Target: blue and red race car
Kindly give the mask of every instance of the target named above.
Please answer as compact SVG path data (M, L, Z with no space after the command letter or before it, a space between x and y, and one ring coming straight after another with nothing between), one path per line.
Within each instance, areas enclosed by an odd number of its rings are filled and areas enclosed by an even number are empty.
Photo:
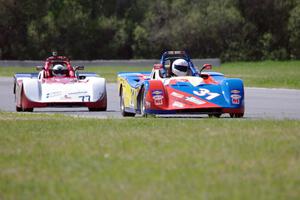
M200 70L195 67L186 52L182 51L168 51L163 53L159 64L154 64L152 72L142 72L138 73L130 72L123 72L118 74L118 82L120 101L120 108L123 116L134 116L137 114L144 116L150 115L197 114L207 114L210 116L219 117L225 113L229 113L230 117L239 118L243 117L244 113L244 91L243 80L236 78L226 78L223 74L215 72L203 72L203 70L210 70L212 66L206 63Z

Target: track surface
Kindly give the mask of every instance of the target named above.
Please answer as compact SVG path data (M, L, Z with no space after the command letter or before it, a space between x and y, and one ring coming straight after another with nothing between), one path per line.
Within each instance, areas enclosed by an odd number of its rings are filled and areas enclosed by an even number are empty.
M246 107L245 118L261 118L284 119L300 119L300 90L284 89L276 89L254 88L245 88L246 97L245 98L245 103ZM38 108L34 109L34 113L59 113L63 114L80 116L85 117L108 118L121 118L121 115L119 111L119 100L116 83L107 83L108 103L108 108L106 112L88 112L88 108ZM15 105L13 91L13 78L0 78L0 111L8 111L15 112ZM200 115L200 117L207 117L204 115ZM227 114L223 117L230 117Z

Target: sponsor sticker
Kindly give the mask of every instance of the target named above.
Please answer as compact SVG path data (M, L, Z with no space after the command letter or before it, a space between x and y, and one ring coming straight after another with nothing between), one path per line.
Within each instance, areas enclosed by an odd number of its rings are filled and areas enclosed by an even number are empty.
M199 105L205 104L206 102L200 100L194 97L186 97L185 100L196 104Z
M231 93L234 94L239 94L241 92L238 90L231 90Z
M67 94L70 95L74 95L83 94L87 94L89 92L85 91L79 91L77 92L72 92Z
M58 92L50 92L46 94L46 98L50 98L57 97L62 95L62 92L60 91L56 91Z
M64 99L71 99L71 97L67 95L64 95Z
M180 108L183 108L184 106L184 104L180 102L176 101L172 104L172 106Z
M161 95L163 94L163 91L161 90L153 90L152 92L152 96Z
M172 92L171 95L178 98L183 98L185 96L176 92Z
M165 98L161 95L156 95L151 98L155 99L161 99Z
M240 104L240 99L232 99L232 104Z
M160 99L154 99L154 104L157 105L162 105L163 103L162 98Z
M162 105L163 103L162 99L165 97L162 95L164 93L160 90L156 90L152 92L152 97L154 101L154 104L157 105Z
M240 102L241 96L237 94L232 94L231 96L232 100L232 104L240 104Z
M241 96L237 94L232 94L231 97L233 99L241 99Z

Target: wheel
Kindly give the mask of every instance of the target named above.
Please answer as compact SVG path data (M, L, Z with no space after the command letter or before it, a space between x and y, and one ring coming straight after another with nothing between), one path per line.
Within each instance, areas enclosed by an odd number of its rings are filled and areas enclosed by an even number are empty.
M33 112L33 108L23 108L23 111L26 112Z
M25 106L29 103L27 103L27 98L24 93L23 89L22 88L21 95L21 107L16 106L16 111L19 112L33 112L33 109L35 108L30 107L24 107L25 104Z
M16 111L18 112L22 112L24 110L20 107L16 106Z
M148 116L145 112L145 103L144 92L144 88L142 88L140 100L140 108L141 114L143 117L147 117Z
M230 117L233 118L242 118L244 115L244 113L230 113Z
M208 114L209 118L221 118L219 117L223 114L217 113L219 114Z
M107 107L102 107L104 108L88 108L90 112L101 111L106 111L107 109Z
M135 115L135 113L126 112L125 110L124 99L123 91L121 90L120 94L121 92L120 99L120 107L121 113L123 117L134 117Z

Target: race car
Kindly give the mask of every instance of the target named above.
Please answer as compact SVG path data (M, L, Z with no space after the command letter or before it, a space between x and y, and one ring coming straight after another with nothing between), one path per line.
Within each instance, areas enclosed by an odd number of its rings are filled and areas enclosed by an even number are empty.
M204 64L201 69L194 66L193 62L185 51L167 51L162 54L159 64L154 64L152 72L124 72L118 73L118 85L120 100L120 108L122 116L134 116L140 113L142 116L153 115L196 114L208 114L209 117L219 117L226 112L233 118L240 118L244 116L244 91L243 80L236 78L226 78L223 74L216 72L202 72L205 70L209 70L213 67L209 64Z
M78 70L83 70L84 66L79 66L73 67L69 59L64 56L59 56L54 53L54 55L46 59L44 66L37 66L38 73L16 73L14 76L14 86L13 91L15 95L16 107L16 111L21 112L23 111L28 112L32 112L34 108L43 107L87 107L91 111L105 111L107 108L107 102L106 83L105 79L100 77L95 73L79 73Z

